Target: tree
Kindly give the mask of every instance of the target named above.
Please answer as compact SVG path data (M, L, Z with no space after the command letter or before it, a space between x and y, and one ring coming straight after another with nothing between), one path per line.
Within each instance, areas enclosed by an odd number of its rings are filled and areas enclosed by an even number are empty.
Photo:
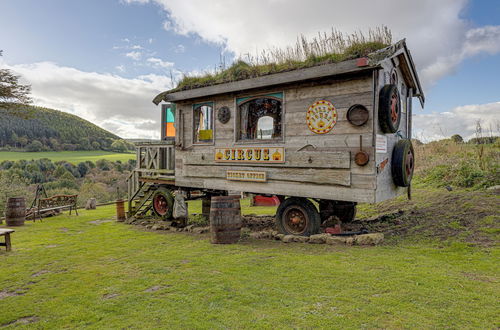
M12 73L11 70L5 69L0 69L0 105L5 104L28 104L32 101L30 97L31 85L23 85L18 82L20 77ZM0 56L2 56L2 51L0 51Z
M458 144L459 143L463 143L464 141L462 137L458 134L455 134L451 136L451 140Z
M27 151L34 152L42 151L43 149L43 145L40 141L36 140L35 140L26 146Z
M83 177L87 174L89 170L89 166L84 162L80 162L77 166L77 168L79 172L81 177Z
M125 141L121 140L115 140L111 145L111 147L113 151L122 152L126 152L128 149L128 147Z

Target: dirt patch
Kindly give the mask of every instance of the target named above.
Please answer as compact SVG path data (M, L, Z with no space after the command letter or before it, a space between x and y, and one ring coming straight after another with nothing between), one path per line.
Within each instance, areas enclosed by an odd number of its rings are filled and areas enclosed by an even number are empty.
M249 228L251 231L255 231L274 230L275 228L275 217L273 216L264 216L250 215L246 215L242 217L242 223L243 227Z
M60 231L65 233L69 231L69 229L64 227L58 229L60 230Z
M171 285L164 285L166 286L156 285L158 286L154 286L145 290L144 292L155 292L168 287L171 287Z
M50 273L50 271L46 270L42 270L40 271L39 271L31 275L33 277L37 277L47 273Z
M25 294L24 292L16 291L11 291L3 290L5 291L0 291L0 300L9 297L16 296L20 296Z
M14 325L24 325L34 323L39 321L39 317L35 316L27 316L1 325L1 327L4 327Z
M119 296L119 294L117 293L109 293L102 296L102 298L107 300L108 299L112 299Z
M59 246L57 245L53 244L55 245L50 245L44 246L47 248L54 248Z
M496 283L499 281L495 278L490 276L488 276L472 273L463 273L464 276L469 279L476 281L491 283Z
M399 239L406 238L437 238L444 241L450 239L458 239L470 244L485 246L492 246L496 244L496 238L488 232L500 226L498 215L500 211L498 197L491 193L486 192L454 191L450 192L443 189L443 191L428 191L418 190L411 201L393 200L372 205L375 216L360 218L349 224L344 224L343 229L347 231L358 231L362 229L366 229L371 232L382 232L389 238ZM490 220L485 222L485 218Z
M109 219L107 220L97 220L91 221L88 223L98 225L104 223L112 222L114 221Z

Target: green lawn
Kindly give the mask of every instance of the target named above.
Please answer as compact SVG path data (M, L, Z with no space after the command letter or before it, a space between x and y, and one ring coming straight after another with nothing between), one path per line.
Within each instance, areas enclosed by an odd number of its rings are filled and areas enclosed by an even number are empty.
M59 152L0 152L0 162L6 160L14 161L21 160L34 160L43 158L47 158L53 161L59 161L64 160L76 164L85 161L90 161L94 162L101 159L106 159L110 161L115 161L119 160L126 163L130 159L135 159L135 153L118 153L102 151L61 151Z
M211 245L207 236L198 236L185 233L140 231L137 227L114 222L90 222L99 219L113 219L114 207L103 207L93 211L81 211L80 217L64 215L19 227L13 235L14 250L10 253L0 251L0 327L67 328L266 328L494 328L500 327L498 298L500 294L498 282L500 253L497 248L485 249L467 247L463 244L440 245L431 243L390 245L374 247L342 247L246 239L236 245Z

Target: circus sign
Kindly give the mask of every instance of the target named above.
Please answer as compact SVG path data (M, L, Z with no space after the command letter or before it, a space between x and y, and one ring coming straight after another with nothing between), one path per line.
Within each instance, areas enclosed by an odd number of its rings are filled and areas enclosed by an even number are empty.
M330 132L335 125L337 121L337 112L335 108L331 102L326 100L320 100L313 103L309 108L306 115L306 119L309 129L313 132L317 134L324 134Z

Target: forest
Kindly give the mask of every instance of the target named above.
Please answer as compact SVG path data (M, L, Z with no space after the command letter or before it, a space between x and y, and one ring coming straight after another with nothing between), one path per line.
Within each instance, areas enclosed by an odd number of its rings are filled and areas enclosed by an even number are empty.
M43 185L49 196L60 194L78 194L78 205L83 206L88 198L96 198L98 202L107 202L119 198L126 198L126 179L131 170L135 167L135 160L130 160L126 162L117 161L113 162L103 159L94 162L90 161L81 162L76 165L66 161L60 161L54 162L46 158L35 160L4 161L0 163L0 216L4 213L7 197L22 196L26 197L26 202L29 206L34 198L37 185Z
M50 151L101 150L123 152L135 149L132 144L109 132L75 115L60 111L36 106L12 104L0 106L0 151Z

